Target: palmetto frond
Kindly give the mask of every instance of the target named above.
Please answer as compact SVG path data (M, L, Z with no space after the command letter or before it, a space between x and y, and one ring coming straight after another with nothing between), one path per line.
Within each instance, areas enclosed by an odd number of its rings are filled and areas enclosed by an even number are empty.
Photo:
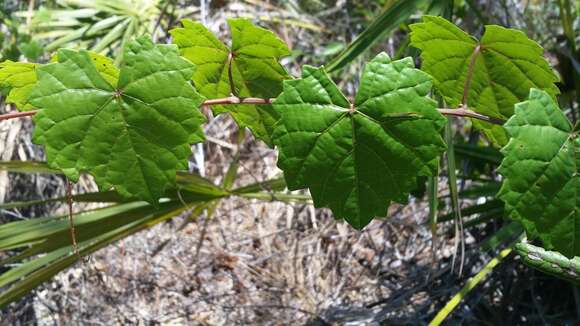
M29 28L36 39L50 41L45 49L49 51L66 46L72 46L80 48L89 48L95 52L106 53L114 53L122 49L124 45L130 38L153 32L160 13L159 5L162 0L98 0L94 1L78 0L59 0L55 8L40 7L31 19ZM17 16L26 17L29 12L19 12Z

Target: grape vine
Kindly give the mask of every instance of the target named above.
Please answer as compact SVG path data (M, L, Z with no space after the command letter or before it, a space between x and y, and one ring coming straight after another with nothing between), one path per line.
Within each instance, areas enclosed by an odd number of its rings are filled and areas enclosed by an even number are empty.
M173 45L154 45L148 37L141 37L127 45L119 67L110 59L90 51L61 49L49 64L7 62L0 64L0 84L11 89L7 101L15 104L21 111L1 115L0 120L35 116L34 142L45 147L48 164L74 181L84 172L92 174L101 190L113 189L123 196L137 198L157 207L166 190L175 187L177 171L186 167L191 144L204 141L202 128L205 118L199 108L210 107L215 114L230 114L241 128L248 128L259 139L278 150L280 167L290 190L309 189L316 207L329 207L336 218L344 219L355 228L362 229L375 217L385 216L391 201L405 203L419 176L437 176L439 160L446 148L442 135L447 116L469 118L494 146L503 148L504 159L499 171L505 177L498 197L505 202L508 214L523 225L529 237L541 239L546 249L558 251L567 257L580 256L579 165L579 125L573 126L559 108L556 99L558 78L542 55L542 48L519 31L488 25L481 40L477 40L443 18L425 15L422 21L411 26L411 45L420 50L421 68L417 69L412 58L393 60L383 52L366 64L355 99L350 100L345 97L323 68L303 66L301 78L293 78L278 61L291 52L275 34L244 19L229 20L232 39L230 48L199 23L184 19L183 27L172 30ZM438 107L434 98L443 98L446 107Z

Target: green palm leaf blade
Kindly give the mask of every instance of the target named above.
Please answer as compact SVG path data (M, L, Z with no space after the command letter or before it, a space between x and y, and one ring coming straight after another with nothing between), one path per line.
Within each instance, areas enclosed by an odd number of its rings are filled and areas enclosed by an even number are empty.
M72 253L70 234L66 218L47 217L42 219L44 224L30 224L25 221L20 221L7 224L2 227L14 232L14 237L10 237L0 240L1 245L6 248L5 243L14 242L18 237L24 239L19 245L31 245L29 248L16 255L2 261L2 265L22 260L22 263L0 275L0 287L5 289L0 295L0 307L18 299L44 282L49 280L55 275L78 261L78 257ZM177 200L160 204L158 209L141 202L135 202L99 209L77 216L79 227L77 236L79 253L85 256L120 239L169 219L188 209L182 202ZM44 232L49 226L52 232ZM190 201L189 204L197 204L200 202Z
M556 249L567 257L580 256L580 176L580 157L578 153L580 148L579 127L574 128L548 93L537 89L531 89L529 100L516 105L514 114L504 126L512 138L502 150L505 157L499 169L500 173L505 177L498 195L505 203L507 212L512 218L521 222L530 236L540 238L548 249Z
M467 100L467 105L475 111L495 118L507 120L513 113L513 105L526 99L530 88L536 88L544 90L552 96L559 94L556 84L558 78L542 55L543 51L542 47L528 38L523 32L494 25L487 25L482 39L478 41L444 18L432 16L423 16L423 22L411 25L411 45L421 50L422 70L433 76L435 88L442 94L449 106L456 107L461 104L470 64L476 48L480 47L479 53L476 57ZM494 145L502 146L507 143L508 137L504 129L500 126L473 120L474 125L479 128Z
M33 109L33 107L29 102L29 95L31 91L36 83L36 69L39 64L22 62L15 62L8 60L0 63L0 87L5 88L9 90L6 100L7 103L12 103L21 111L27 111Z
M58 170L52 169L44 162L32 161L0 161L0 171L4 171L18 173L30 173L53 174L58 174L62 173Z
M428 1L422 0L407 0L405 1L394 1L389 5L385 4L385 9L372 20L364 31L356 37L357 38L335 57L325 65L327 71L332 72L336 71L344 67L366 51L369 48L386 36L392 33L414 13L417 11L417 7ZM438 7L433 9L437 11Z
M38 68L38 83L31 95L31 103L42 110L35 116L34 142L45 146L49 166L62 171L75 182L82 170L92 174L102 191L113 187L122 195L135 197L155 204L167 188L175 185L176 170L187 168L187 158L191 153L189 144L202 141L204 137L200 126L205 120L198 108L203 100L189 82L195 67L188 61L180 57L177 48L171 45L154 45L149 38L143 37L129 44L126 50L119 74L118 85L114 86L100 73L86 51L59 50L57 62Z
M337 218L343 218L355 228L362 229L376 216L384 216L391 201L405 202L409 193L416 187L416 178L421 175L431 176L436 174L438 158L445 148L441 133L446 120L436 111L436 102L427 97L431 90L431 77L415 68L411 57L393 62L386 54L381 53L367 65L362 76L359 91L352 106L322 68L304 67L302 78L285 82L283 91L273 104L282 117L273 134L273 139L279 150L278 166L283 170L289 189L309 188L316 207L330 207Z
M183 56L195 64L198 68L192 78L196 87L203 96L212 99L226 97L233 93L241 97L249 97L272 98L278 96L282 89L283 80L290 78L288 74L278 61L281 57L290 55L288 47L274 33L254 25L247 19L232 19L228 20L232 36L232 45L231 50L227 47L200 23L186 19L182 21L183 28L177 28L170 31L174 43L178 45ZM249 128L256 137L271 145L271 134L278 117L270 105L246 105L212 106L215 113L229 112L240 126ZM229 59L230 51L233 56L231 60L231 73L229 67ZM230 89L230 72L234 87Z
M50 43L45 46L46 51L54 50L67 44L77 48L80 42L95 51L102 52L108 48L111 52L117 53L123 48L118 45L124 45L134 36L141 36L152 31L157 22L164 22L163 14L160 18L160 4L159 0L97 1L59 0L49 8L40 5L29 25L32 30L32 36L36 39L51 39ZM25 19L29 16L30 12L26 11L15 12L15 16Z
M67 216L51 216L17 221L0 225L0 252L16 248L23 248L18 253L0 260L0 266L9 267L10 264L17 264L0 275L0 288L5 289L0 295L0 307L19 298L43 282L48 280L57 273L74 264L79 258L72 251L69 220ZM117 240L160 223L194 207L200 207L230 194L208 180L196 175L181 173L177 177L181 190L180 194L165 198L156 208L141 201L131 201L80 213L74 216L79 253L84 256L106 246ZM91 196L100 194L86 194Z

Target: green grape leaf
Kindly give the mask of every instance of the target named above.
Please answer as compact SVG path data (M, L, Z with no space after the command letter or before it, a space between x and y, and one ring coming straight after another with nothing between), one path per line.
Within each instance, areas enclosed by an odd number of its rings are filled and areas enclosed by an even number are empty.
M13 62L9 60L0 63L0 87L10 89L6 99L7 103L13 103L21 111L28 111L34 109L33 105L29 101L29 97L30 93L37 83L37 78L36 69L41 65L36 63L18 62ZM89 55L94 62L94 65L104 78L112 85L116 85L120 71L114 66L113 61L109 58L96 53L88 51ZM51 62L59 61L57 55L52 58Z
M95 52L91 51L86 51L89 56L93 62L94 65L97 70L107 82L113 86L116 86L119 78L119 69L115 66L114 62L111 58L107 57ZM58 62L58 52L51 57L50 62Z
M283 170L288 187L293 190L309 187L316 207L330 207L337 218L343 218L355 228L361 229L369 223L373 217L386 215L390 201L406 202L408 195L416 186L418 176L436 176L439 156L446 149L441 133L446 120L436 109L436 102L428 97L432 85L431 76L415 68L411 57L392 62L387 54L381 53L367 65L362 75L359 89L352 106L322 68L303 67L302 79L285 81L283 93L272 103L281 117L272 137L279 151L278 166Z
M116 87L119 79L119 70L114 64L113 60L107 57L91 51L87 51L88 54L97 70L106 81L112 86Z
M278 61L280 57L287 56L291 53L286 45L274 33L254 25L247 19L232 19L228 20L232 36L232 45L231 50L220 41L200 23L187 20L182 20L183 28L177 28L170 31L174 43L178 45L183 56L195 64L198 68L192 78L196 87L202 95L210 99L221 98L229 96L233 93L240 97L249 97L272 98L278 96L282 89L282 81L289 78L288 74ZM242 127L248 127L256 137L271 145L271 135L278 116L270 105L245 105L212 106L216 114L230 112L238 124ZM234 89L230 88L230 77L233 83Z
M472 58L475 59L467 100L468 106L476 112L496 118L507 120L513 113L513 105L526 99L530 88L537 88L547 91L552 97L560 93L555 83L559 79L543 56L543 48L526 36L523 32L494 25L487 25L482 39L478 41L444 18L432 16L423 16L423 22L411 25L411 45L421 50L422 69L434 77L434 86L444 97L449 106L457 107L461 104ZM473 120L474 125L479 128L495 146L504 146L508 140L505 130L500 126L477 120Z
M117 83L114 87L97 68L98 64L87 51L58 50L58 62L45 65L37 69L38 81L30 96L31 103L41 109L34 119L36 126L33 139L37 144L44 145L49 165L64 172L70 178L76 182L82 170L92 174L102 190L113 187L124 196L133 196L156 205L166 188L175 184L176 169L187 168L187 159L191 152L189 144L202 141L204 137L200 127L205 119L198 109L203 100L190 83L194 68L193 64L179 56L177 47L170 45L155 45L145 36L130 43L125 50Z
M580 142L578 126L574 128L548 93L537 89L531 89L529 100L516 105L514 114L504 126L512 138L502 150L505 157L499 169L500 173L505 177L498 196L505 202L506 210L510 217L521 222L530 236L538 235L548 249L554 248L568 257L580 256L580 176Z
M12 103L21 111L28 111L34 108L29 102L29 95L36 82L36 70L39 65L34 63L18 62L8 60L0 63L0 87L5 88L9 90L6 100L7 103Z

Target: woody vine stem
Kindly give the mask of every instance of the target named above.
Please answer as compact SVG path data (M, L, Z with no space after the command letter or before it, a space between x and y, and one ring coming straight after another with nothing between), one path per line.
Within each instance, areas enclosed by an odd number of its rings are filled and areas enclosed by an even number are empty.
M467 103L470 86L473 75L475 64L478 56L481 51L481 45L477 45L472 54L464 86L462 101L458 108L439 108L436 110L443 115L463 117L476 119L495 124L503 125L505 122L504 120L478 113L469 109ZM228 55L226 64L228 68L228 78L230 89L230 96L228 97L207 100L202 103L200 107L215 105L237 105L241 104L258 105L267 105L272 103L276 99L272 98L238 97L234 82L232 69L233 61L235 55L232 51ZM16 112L0 115L0 121L17 118L32 116L38 112L38 109L24 112Z
M201 106L223 105L237 105L241 104L258 105L267 105L272 103L276 99L272 98L239 97L232 95L228 97L207 100L202 103ZM490 123L502 125L505 121L501 119L496 118L481 114L461 106L461 107L455 109L447 108L437 108L438 112L447 116L456 116L476 119L488 122ZM0 121L31 116L35 115L39 110L30 110L32 111L18 112L13 112L0 115Z

